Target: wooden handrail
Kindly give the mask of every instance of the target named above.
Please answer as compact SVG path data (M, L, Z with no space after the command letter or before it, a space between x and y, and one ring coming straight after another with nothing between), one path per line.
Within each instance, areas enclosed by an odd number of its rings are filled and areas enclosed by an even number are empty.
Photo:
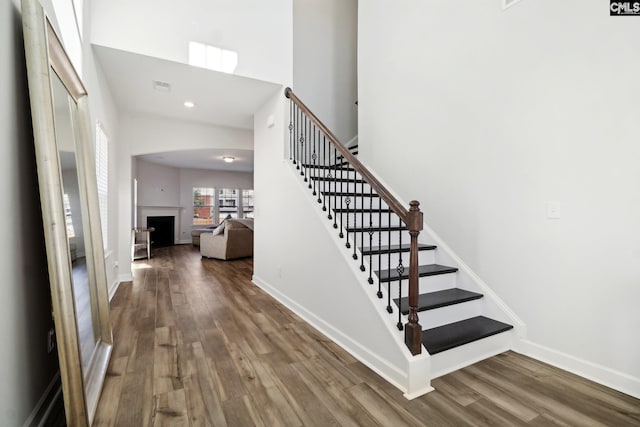
M284 93L314 124L324 135L342 156L343 160L352 166L386 204L406 225L411 237L409 268L409 290L408 301L409 309L408 322L404 325L405 337L405 343L413 355L421 354L422 345L421 328L417 312L418 300L418 285L419 277L418 270L419 266L418 257L418 236L423 227L423 215L419 208L419 201L412 200L408 211L376 178L336 137L295 94L288 86Z
M380 196L391 209L407 224L409 223L408 215L409 213L402 203L397 200L371 173L355 156L351 154L348 150L337 138L294 93L288 86L285 90L285 96L293 101L311 120L325 135L333 144L343 157L367 182Z

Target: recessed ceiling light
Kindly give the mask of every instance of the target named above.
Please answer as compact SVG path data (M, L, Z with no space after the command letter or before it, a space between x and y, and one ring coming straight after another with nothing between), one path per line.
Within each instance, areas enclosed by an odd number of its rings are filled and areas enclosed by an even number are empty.
M184 104L185 107L188 108L193 108L195 105L195 103L191 101L185 101Z
M230 163L234 162L235 158L231 156L223 156L222 158L226 163Z

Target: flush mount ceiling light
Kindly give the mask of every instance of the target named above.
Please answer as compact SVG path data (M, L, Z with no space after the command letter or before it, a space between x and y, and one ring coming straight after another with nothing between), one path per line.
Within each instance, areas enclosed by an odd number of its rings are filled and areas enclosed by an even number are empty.
M195 105L195 103L191 101L185 101L183 105L187 108L193 108Z
M226 163L230 163L234 162L235 158L231 156L223 156L222 158Z

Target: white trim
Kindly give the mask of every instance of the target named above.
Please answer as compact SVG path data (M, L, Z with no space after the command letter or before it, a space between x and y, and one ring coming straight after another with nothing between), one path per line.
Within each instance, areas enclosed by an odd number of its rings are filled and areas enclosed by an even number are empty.
M378 368L378 366L383 366L398 377L403 378L408 382L407 373L400 368L390 363L372 352L340 331L300 305L260 278L254 275L251 281L316 329L325 335L357 359L393 385L404 392L406 391L405 385L400 384L389 375ZM411 394L414 398L434 389L425 390L420 394L416 391Z
M62 391L62 385L60 379L60 372L58 371L49 384L41 397L24 423L22 427L31 427L35 426L42 427L47 419L53 407L53 406L60 396ZM46 406L39 420L35 420L41 409L45 404L46 401ZM37 421L37 425L33 423Z
M528 340L520 340L519 344L515 347L514 351L541 361L588 379L636 398L640 398L640 378L635 377L583 359L537 344Z
M119 273L117 280L119 283L124 282L128 282L133 280L133 277L131 273L121 273L120 275Z
M412 400L416 398L420 397L430 392L435 390L432 386L428 385L421 389L415 391L411 393L403 393L403 397L404 397L408 400Z
M355 136L344 144L345 147L350 148L353 146L358 144L358 135L355 135Z

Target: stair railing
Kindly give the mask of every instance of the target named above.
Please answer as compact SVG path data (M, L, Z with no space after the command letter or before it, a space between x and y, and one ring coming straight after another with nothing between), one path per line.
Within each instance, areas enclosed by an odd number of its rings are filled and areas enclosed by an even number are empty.
M402 281L399 285L398 329L405 331L405 343L413 355L421 354L422 344L421 335L422 331L417 313L418 301L419 262L418 257L418 236L423 227L423 214L420 210L418 201L411 201L408 211L376 178L335 136L295 94L288 86L285 90L285 95L290 101L290 136L289 157L306 182L324 211L328 211L328 219L333 221L333 227L341 230L339 235L342 239L346 233L346 248L353 248L353 258L357 260L357 232L360 232L360 245L364 248L365 232L369 237L369 248L372 248L374 232L378 233L378 249L382 249L382 210L378 208L378 228L373 226L373 199L378 196L390 208L387 241L390 255L391 243L391 210L399 219L398 230L407 229L410 235L408 286L408 322L403 326L401 322ZM392 313L390 280L392 273L389 254L389 269L386 277L388 299L387 312ZM404 268L401 250L399 254L400 260L396 270L399 277L404 277ZM373 255L369 255L369 283L373 285L372 269ZM378 276L378 297L382 298L381 283L383 278ZM360 270L366 271L364 256L362 256ZM361 229L355 226L360 211ZM365 226L365 213L368 209L369 224ZM380 251L378 257L378 268L382 268ZM350 227L350 215L354 215L354 225ZM350 231L353 231L353 246L350 240ZM365 184L369 185L369 191L364 190ZM349 185L353 185L353 192L349 191ZM357 179L356 173L363 179ZM359 201L360 208L355 208Z

